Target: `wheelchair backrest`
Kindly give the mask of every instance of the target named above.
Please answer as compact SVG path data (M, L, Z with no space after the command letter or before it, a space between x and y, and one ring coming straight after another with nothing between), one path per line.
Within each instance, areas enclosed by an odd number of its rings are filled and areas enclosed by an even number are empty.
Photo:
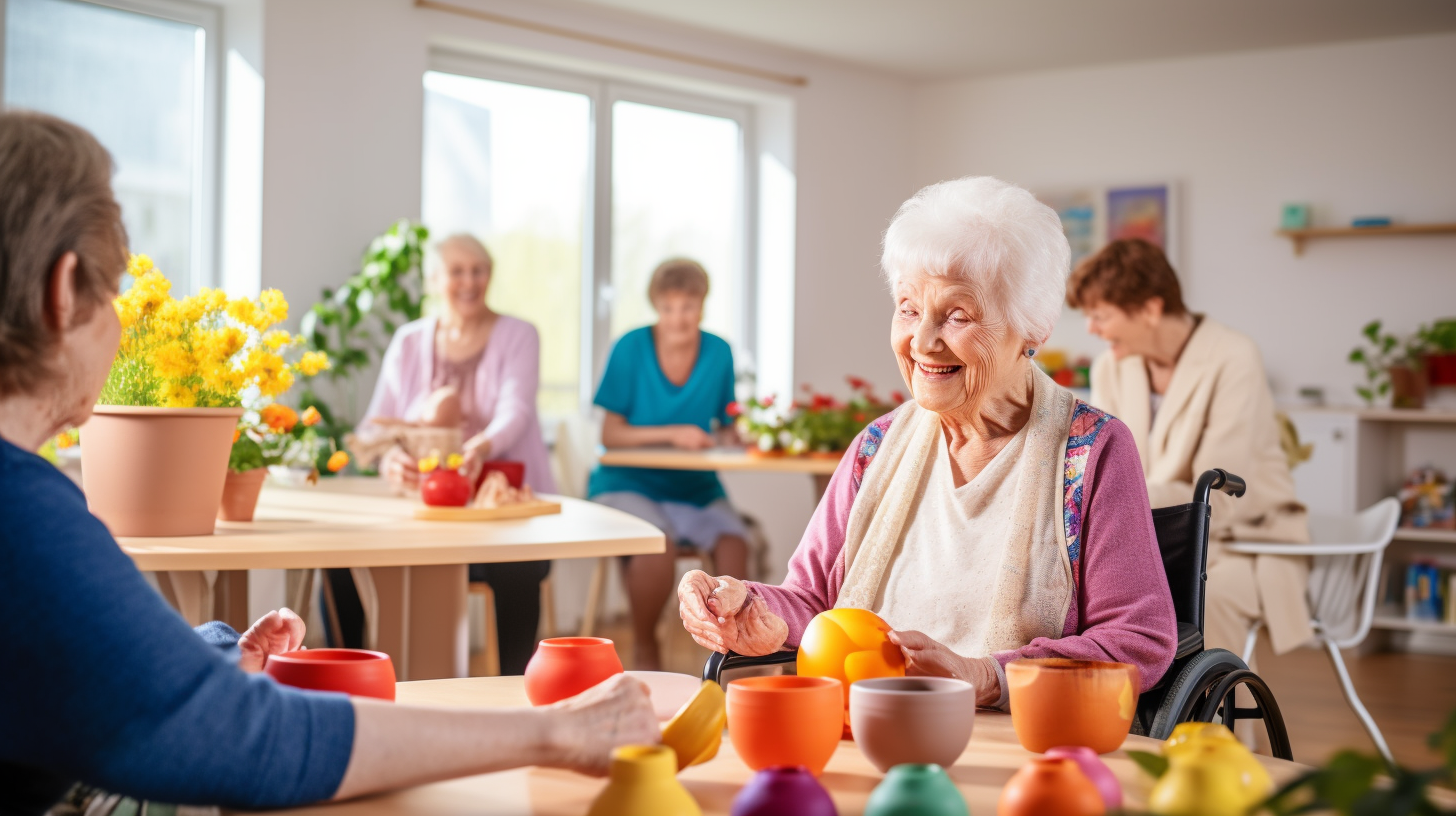
M1177 622L1194 624L1201 634L1204 630L1204 601L1210 510L1210 505L1202 501L1184 505L1154 509L1152 513L1157 540L1174 605Z

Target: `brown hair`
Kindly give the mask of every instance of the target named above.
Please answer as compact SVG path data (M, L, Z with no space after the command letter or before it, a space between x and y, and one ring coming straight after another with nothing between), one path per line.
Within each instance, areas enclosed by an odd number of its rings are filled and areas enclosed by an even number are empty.
M1142 239L1120 239L1110 243L1097 253L1082 260L1073 272L1068 283L1067 302L1072 308L1082 309L1100 302L1107 302L1127 312L1139 308L1154 296L1162 299L1164 315L1179 315L1187 312L1177 277L1163 251L1155 245Z
M668 292L681 292L704 299L709 292L709 276L703 266L697 262L687 258L674 258L663 262L653 271L648 288L649 301L655 302L659 296Z
M64 253L75 252L78 257L75 286L81 319L89 319L90 309L107 303L115 295L126 264L126 235L110 184L111 156L89 132L61 119L33 112L13 111L0 114L0 395L31 392L54 376L51 358L62 328L52 325L46 317L51 272Z

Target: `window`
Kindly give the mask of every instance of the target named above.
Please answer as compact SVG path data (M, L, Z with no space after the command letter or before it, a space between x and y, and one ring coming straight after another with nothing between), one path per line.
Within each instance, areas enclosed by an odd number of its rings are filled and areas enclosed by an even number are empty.
M703 263L713 282L705 310L704 328L727 339L745 360L751 358L750 282L746 203L745 134L748 108L679 94L620 87L603 82L436 55L437 70L425 74L422 219L435 238L466 230L485 241L497 261L489 295L492 308L535 323L542 338L540 410L549 416L576 413L587 405L613 339L656 318L645 295L651 271L664 259L683 255Z
M114 184L133 251L151 255L180 293L213 283L211 175L209 88L208 29L216 27L214 10L161 0L106 5L70 0L5 0L3 103L8 108L24 108L50 113L89 129L111 153L116 166Z

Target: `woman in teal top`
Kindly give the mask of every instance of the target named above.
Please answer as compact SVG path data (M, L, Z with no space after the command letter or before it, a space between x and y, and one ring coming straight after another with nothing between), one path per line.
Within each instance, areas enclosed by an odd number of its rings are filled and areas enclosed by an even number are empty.
M731 433L732 420L726 411L734 399L734 372L731 350L726 341L699 328L710 280L702 265L684 258L662 262L652 275L647 294L659 317L657 324L628 332L615 343L594 401L606 411L601 437L607 448L667 445L688 451L713 447L716 433ZM587 487L590 499L647 520L663 531L669 543L664 554L631 556L626 560L625 575L633 621L635 669L656 670L661 666L654 627L674 588L676 546L686 545L712 554L718 573L742 577L746 570L747 550L745 526L730 504L715 472L597 466Z

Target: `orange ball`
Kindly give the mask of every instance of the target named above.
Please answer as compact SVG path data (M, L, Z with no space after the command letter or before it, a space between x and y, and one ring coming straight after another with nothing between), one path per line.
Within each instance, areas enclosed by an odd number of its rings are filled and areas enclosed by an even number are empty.
M796 671L799 676L825 677L839 680L842 684L845 709L845 725L848 729L848 698L850 685L859 680L881 677L900 677L906 674L902 652L887 637L892 628L877 615L867 610L854 608L834 608L816 615L804 632L797 654Z

